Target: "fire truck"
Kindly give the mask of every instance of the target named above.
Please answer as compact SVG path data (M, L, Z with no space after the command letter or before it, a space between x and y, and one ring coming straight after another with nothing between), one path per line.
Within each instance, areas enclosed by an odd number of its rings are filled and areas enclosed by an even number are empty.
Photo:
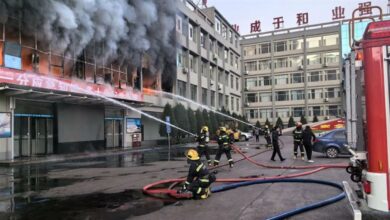
M372 6L371 9L378 9L380 13L378 21L371 17L356 17L354 16L358 9L354 11L349 25L350 31L351 52L348 58L344 62L343 70L344 76L346 124L347 138L352 155L350 165L346 171L351 174L351 180L357 183L358 190L351 190L357 186L349 185L345 180L344 184L354 215L354 219L371 219L370 216L374 219L390 219L390 92L390 20L383 20L381 9L376 6ZM373 20L368 25L361 40L354 40L355 32L354 27L356 20L369 19Z

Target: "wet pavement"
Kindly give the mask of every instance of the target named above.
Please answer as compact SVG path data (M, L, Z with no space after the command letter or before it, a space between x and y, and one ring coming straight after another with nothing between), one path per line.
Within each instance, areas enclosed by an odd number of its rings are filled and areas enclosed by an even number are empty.
M185 176L188 170L184 156L185 148L172 149L172 161L167 161L167 150L153 150L141 152L126 153L94 158L71 160L51 163L35 164L5 168L0 168L0 219L135 219L200 219L262 219L300 204L334 195L335 190L324 187L282 184L269 184L247 187L216 194L207 200L189 200L177 202L170 198L158 199L145 196L141 191L142 187L150 183L161 180ZM243 160L232 169L225 167L218 169L218 178L245 177L258 177L301 172L297 170L279 170L259 168ZM350 215L347 211L347 200L341 202L312 212L299 215L291 219L327 219L323 216L336 217L333 219L350 219ZM304 178L316 178L340 182L349 178L345 171L340 169L331 169ZM270 152L256 149L257 144L244 142L239 144L249 155L261 151L266 152L254 158L259 161L269 163ZM291 148L289 144L289 137L284 137L286 145L281 153L288 158L282 165L307 165L302 161L295 161L291 159ZM319 154L315 154L315 163L346 162L348 158L339 158L331 161ZM235 153L232 157L236 160L242 157ZM226 162L224 155L221 162ZM281 162L272 162L277 165Z

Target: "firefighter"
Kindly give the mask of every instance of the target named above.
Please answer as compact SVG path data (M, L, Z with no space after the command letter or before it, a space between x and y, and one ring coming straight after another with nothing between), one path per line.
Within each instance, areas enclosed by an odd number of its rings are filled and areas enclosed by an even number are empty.
M186 152L187 162L190 166L187 178L181 190L178 191L178 193L192 192L193 198L198 199L204 199L208 198L211 193L210 188L211 183L215 182L216 178L215 173L210 173L206 166L201 162L198 152L194 149L190 149Z
M200 134L197 138L198 144L197 150L200 158L204 154L207 160L208 165L211 166L211 161L209 153L208 145L209 141L209 130L207 126L203 126L200 132Z
M231 155L231 144L233 144L234 140L235 139L231 137L234 135L228 135L225 127L220 127L219 132L218 139L217 139L219 147L216 155L214 161L214 166L217 166L221 157L222 154L225 153L227 157L229 164L229 165L232 169L234 162Z
M271 134L270 130L268 126L269 125L265 125L264 130L264 138L265 138L267 143L266 146L267 149L272 147L271 137L270 133Z
M304 160L305 160L305 155L303 147L303 134L302 123L298 122L296 123L296 127L292 132L294 140L294 159L297 159L298 151L298 147L299 147L301 154L301 159Z
M277 125L275 125L272 130L272 136L273 152L271 158L272 161L275 161L275 157L277 153L279 157L281 161L282 161L286 160L282 157L279 144L279 136L281 136L281 133L280 133Z

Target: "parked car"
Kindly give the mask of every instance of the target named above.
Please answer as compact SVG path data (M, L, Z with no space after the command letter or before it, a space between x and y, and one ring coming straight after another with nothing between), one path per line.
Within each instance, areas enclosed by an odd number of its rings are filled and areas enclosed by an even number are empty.
M250 132L241 132L240 136L240 140L243 141L247 141L253 137L252 133Z
M323 153L328 157L331 158L335 158L339 155L351 155L346 146L347 142L346 137L345 128L341 128L343 129L336 129L321 135L321 136L317 137L315 142L314 143L313 147L313 151Z

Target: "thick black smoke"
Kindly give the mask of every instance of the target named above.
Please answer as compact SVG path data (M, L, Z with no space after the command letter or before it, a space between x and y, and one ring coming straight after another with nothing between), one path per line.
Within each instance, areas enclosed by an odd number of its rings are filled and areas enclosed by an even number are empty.
M94 46L98 62L105 61L109 63L114 60L122 65L132 65L139 66L141 54L146 53L150 59L151 65L157 69L163 69L163 80L171 83L175 73L176 57L176 46L174 35L176 8L176 0L0 0L0 22L6 23L9 16L19 16L22 21L22 30L25 35L36 35L38 41L47 43L54 50L60 53L80 55L85 48Z

